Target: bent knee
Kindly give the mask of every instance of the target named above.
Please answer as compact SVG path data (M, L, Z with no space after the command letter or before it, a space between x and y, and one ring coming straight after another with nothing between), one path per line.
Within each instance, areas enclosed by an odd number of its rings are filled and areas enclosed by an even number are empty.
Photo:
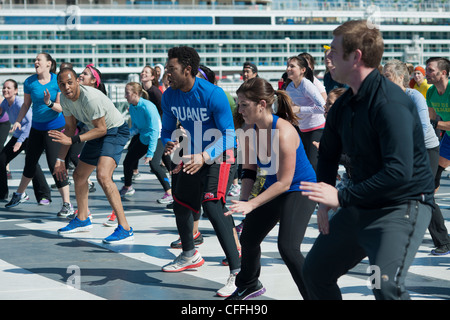
M105 172L100 170L99 172L98 170L96 175L98 183L102 186L104 186L112 182L113 182L112 177L111 175Z
M303 256L300 250L300 245L297 246L293 243L282 243L278 242L278 249L280 254L283 258L284 259L286 258L291 260L299 258L300 256L303 257Z
M73 173L72 175L75 183L80 182L88 179L88 175L84 174L81 170L77 170L77 168L76 168Z

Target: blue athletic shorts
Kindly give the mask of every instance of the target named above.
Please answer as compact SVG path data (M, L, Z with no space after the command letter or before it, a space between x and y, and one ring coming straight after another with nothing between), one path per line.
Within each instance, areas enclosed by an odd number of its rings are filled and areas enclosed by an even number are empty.
M440 144L440 149L439 153L441 157L443 157L448 160L450 160L450 138L447 133L444 133L443 137Z
M84 146L80 155L80 160L90 165L97 166L98 160L101 156L107 156L112 158L116 161L116 166L119 164L121 156L123 152L124 147L128 141L130 135L128 126L125 122L122 126L113 128L107 130L107 134L103 137L91 140L86 142Z

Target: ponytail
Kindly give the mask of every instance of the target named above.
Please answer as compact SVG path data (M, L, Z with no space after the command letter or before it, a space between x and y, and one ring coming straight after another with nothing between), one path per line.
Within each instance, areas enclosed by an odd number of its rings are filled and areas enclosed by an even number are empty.
M55 60L52 57L51 60L51 65L50 72L56 74L57 65Z
M293 103L289 95L283 90L276 90L275 93L277 97L276 104L277 102L277 108L275 114L279 117L289 122L294 125L298 125L298 123L299 117L293 112L292 107Z
M314 75L312 69L308 66L307 65L306 70L304 75L305 77L306 78L312 82L314 82Z
M257 103L261 100L265 100L267 103L267 108L271 108L275 115L289 122L294 125L297 125L299 119L292 109L293 103L289 95L283 90L279 90L275 91L272 85L267 80L257 77L245 81L238 89L236 92L237 94L242 93L244 94L246 98Z
M99 90L106 95L107 95L106 87L104 83L100 83L97 88Z
M147 100L149 100L149 95L147 91L146 90L142 90L140 94L141 97Z

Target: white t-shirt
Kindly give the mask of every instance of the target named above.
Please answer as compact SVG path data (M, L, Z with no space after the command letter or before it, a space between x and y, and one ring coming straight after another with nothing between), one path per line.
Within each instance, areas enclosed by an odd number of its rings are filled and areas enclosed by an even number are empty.
M82 122L87 125L88 129L91 130L95 127L91 121L104 117L107 129L109 129L123 125L124 119L121 113L117 109L111 100L106 95L96 88L80 85L80 97L75 101L70 100L62 94L60 100L64 116L74 116L77 120Z
M304 77L298 87L296 88L293 81L287 86L286 91L291 98L294 104L300 107L300 113L296 114L300 117L299 123L299 127L302 132L306 132L318 129L323 128L325 124L324 109L325 102L317 87L309 80Z

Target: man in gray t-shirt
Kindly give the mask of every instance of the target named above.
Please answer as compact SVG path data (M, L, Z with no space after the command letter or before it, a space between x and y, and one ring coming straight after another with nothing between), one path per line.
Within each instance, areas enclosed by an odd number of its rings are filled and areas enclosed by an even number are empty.
M55 142L62 143L55 166L54 173L58 179L63 179L68 176L64 161L71 144L86 142L80 155L80 160L73 174L78 210L77 216L65 227L58 230L59 234L73 233L87 230L92 228L92 224L88 214L88 186L87 179L96 168L97 179L117 217L118 225L113 234L102 241L106 243L120 243L134 239L133 231L127 222L118 189L112 179L113 172L119 163L123 149L129 138L129 129L122 116L108 97L97 89L83 86L78 83L75 71L67 68L61 70L58 76L58 85L62 93L61 98L61 104L66 123L64 133L54 130L48 132ZM76 135L77 119L87 125L89 131Z
M102 118L100 117L105 117L106 128L110 129L114 127L119 127L124 124L124 119L121 113L117 109L111 100L99 90L95 88L82 85L79 85L80 91L78 99L74 101L63 95L60 98L64 116L67 117L74 116L79 121L84 122L91 131L94 127L92 120Z

